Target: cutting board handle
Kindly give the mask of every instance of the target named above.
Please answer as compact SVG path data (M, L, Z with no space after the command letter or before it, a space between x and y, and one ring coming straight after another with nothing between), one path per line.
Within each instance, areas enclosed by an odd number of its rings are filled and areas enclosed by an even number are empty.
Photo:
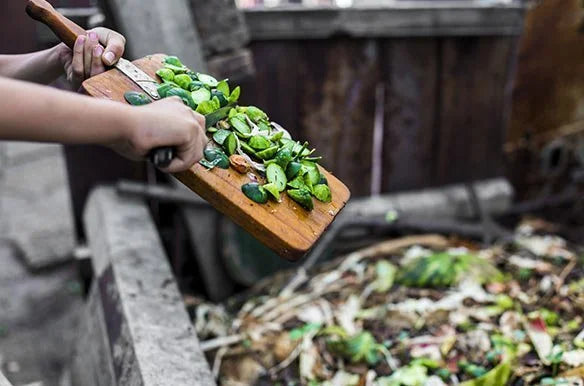
M26 6L26 13L32 18L45 24L56 34L59 39L72 49L78 36L87 34L85 30L72 21L68 19L56 11L52 5L45 0L28 0Z

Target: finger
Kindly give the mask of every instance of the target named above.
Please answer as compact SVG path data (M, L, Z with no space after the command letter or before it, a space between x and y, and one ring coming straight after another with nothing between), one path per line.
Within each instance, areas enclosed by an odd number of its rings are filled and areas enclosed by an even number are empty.
M84 76L84 66L83 62L84 54L84 48L86 40L86 36L82 36L77 37L74 47L73 51L72 66L72 72L70 76L72 84L76 86L80 85L83 80Z
M94 48L99 44L98 37L96 33L92 31L90 31L87 38L84 49L84 79L90 78L91 74L91 68L92 64L93 52Z
M90 76L92 77L101 73L105 71L105 67L104 66L101 58L104 50L102 46L98 44L94 47L93 52L91 64Z
M116 32L105 28L100 27L93 30L98 34L99 40L105 47L105 49L102 58L105 64L110 66L115 64L122 56L125 50L126 38L125 40L124 36Z

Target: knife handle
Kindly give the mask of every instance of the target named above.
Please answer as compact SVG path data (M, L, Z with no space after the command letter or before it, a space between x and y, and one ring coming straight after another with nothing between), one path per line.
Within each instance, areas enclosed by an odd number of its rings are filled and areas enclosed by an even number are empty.
M26 6L26 11L29 16L34 19L41 22L49 27L62 42L66 44L69 48L73 49L76 40L78 36L88 33L82 28L56 11L52 5L45 0L28 0Z
M175 149L172 147L162 147L151 150L148 156L149 160L158 168L164 168L168 167L175 156Z

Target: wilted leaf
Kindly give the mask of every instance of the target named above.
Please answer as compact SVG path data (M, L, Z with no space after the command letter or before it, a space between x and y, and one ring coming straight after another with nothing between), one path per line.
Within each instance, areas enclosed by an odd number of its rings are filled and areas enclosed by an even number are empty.
M509 378L511 374L511 366L510 361L508 361L500 364L485 374L477 378L460 384L462 386L495 386L506 385Z
M402 367L388 377L381 377L376 380L374 384L376 386L423 386L428 379L427 368L418 364Z

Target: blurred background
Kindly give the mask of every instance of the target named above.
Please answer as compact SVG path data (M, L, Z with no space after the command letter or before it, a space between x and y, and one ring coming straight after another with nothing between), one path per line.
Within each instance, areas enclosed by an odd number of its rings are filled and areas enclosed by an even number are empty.
M524 214L536 215L555 224L555 231L570 241L580 241L584 233L584 74L579 67L584 61L584 9L580 0L513 1L509 0L190 0L175 1L55 0L51 4L86 29L102 25L121 31L129 41L125 56L131 60L156 52L178 55L187 66L242 86L241 104L257 105L300 140L308 140L323 158L323 165L349 186L353 199L324 242L308 256L312 265L388 238L419 232L456 233L483 241L494 235L476 225L495 218L499 225L513 227ZM70 356L77 338L79 324L93 315L85 310L94 278L88 222L83 216L90 192L97 186L110 185L118 195L140 200L146 207L182 295L197 296L219 302L245 291L254 283L281 270L307 264L285 262L179 184L146 164L129 162L105 149L88 146L62 146L0 142L0 368L15 385L51 385L67 383ZM46 48L58 43L49 29L27 18L22 1L4 1L0 6L0 52L16 54ZM62 79L53 86L68 88Z

